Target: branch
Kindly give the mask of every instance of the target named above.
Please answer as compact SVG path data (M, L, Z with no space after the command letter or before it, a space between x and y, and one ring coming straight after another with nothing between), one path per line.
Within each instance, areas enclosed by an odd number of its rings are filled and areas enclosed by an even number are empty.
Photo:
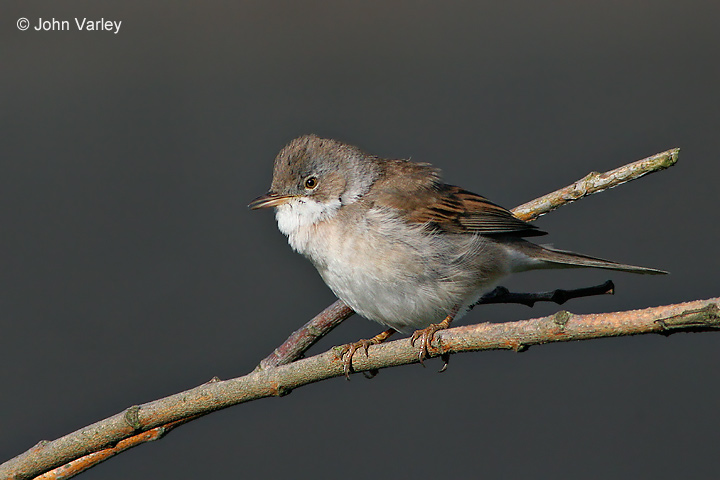
M148 431L171 423L195 418L223 408L266 397L287 395L295 388L330 378L343 376L343 365L337 346L327 352L286 365L251 373L245 376L225 381L215 381L159 400L134 407L51 442L43 443L0 466L0 478L27 479L80 457L118 445L127 438L142 436ZM577 315L564 311L546 317L507 323L485 323L454 328L436 333L428 357L474 351L506 349L522 352L531 346L548 343L653 333L666 335L681 332L720 331L720 297L685 303L617 313ZM360 372L410 364L418 362L417 350L406 338L370 347L370 356L358 355L353 360L353 370Z
M159 426L139 434L121 440L116 446L104 449L79 458L36 477L36 480L64 480L76 475L126 450L147 442L158 440L174 428L203 415L197 415ZM499 287L486 294L469 308L483 304L506 303L518 303L531 307L538 301L554 302L560 305L571 299L588 296L614 294L614 285L612 281L608 281L596 286L570 290L558 289L549 292L535 293L511 293L504 287ZM329 331L354 313L354 312L341 301L337 301L303 327L292 334L288 341L277 349L258 366L255 371L275 367L272 363L285 356L286 344L311 346L319 337L317 328L323 328ZM215 378L208 383L220 381Z
M331 352L276 368L271 367L287 364L300 357L307 349L354 312L338 300L295 333L260 364L254 373L233 380L213 381L182 393L139 406L133 406L123 412L50 442L42 441L26 452L0 465L0 478L30 479L47 471L47 478L69 478L114 455L139 444L156 439L183 423L221 408L268 396L281 396L302 385L341 375L343 363ZM621 323L606 333L599 326L596 334L569 336L568 325L589 316L574 316L562 311L555 315L556 337L537 340L523 338L522 332L532 330L535 320L497 325L485 324L448 330L435 335L443 342L442 353L431 348L430 355L497 348L512 348L518 350L523 346L540 343L654 332L652 328L644 330L633 323L623 324L628 314L605 314L610 320L600 318L600 322L612 323L613 315ZM602 174L592 173L571 185L516 208L513 213L520 218L529 221L568 203L673 165L677 160L680 149L673 149ZM372 347L373 354L369 359L359 355L353 359L353 370L364 371L417 362L416 352L406 339ZM714 330L718 327L716 299L689 303L706 306L710 309L701 313L679 313L680 317L663 316L653 328L672 333L676 325L679 330ZM702 318L700 324L682 324L686 318ZM661 307L672 310L681 306ZM490 340L499 335L494 345Z
M513 214L522 220L531 221L560 207L585 197L623 184L649 174L669 168L677 162L680 150L679 148L674 148L641 160L634 162L604 173L592 172L582 179L570 185L519 206L512 210Z

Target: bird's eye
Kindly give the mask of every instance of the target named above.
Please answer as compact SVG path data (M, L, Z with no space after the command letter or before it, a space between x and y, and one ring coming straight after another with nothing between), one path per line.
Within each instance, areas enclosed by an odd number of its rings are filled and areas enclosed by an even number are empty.
M311 190L317 187L318 181L316 177L310 177L305 180L305 181L304 185L306 189Z

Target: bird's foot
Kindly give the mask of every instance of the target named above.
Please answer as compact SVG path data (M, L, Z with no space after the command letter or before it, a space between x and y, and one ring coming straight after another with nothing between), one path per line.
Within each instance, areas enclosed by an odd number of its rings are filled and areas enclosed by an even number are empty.
M410 340L412 347L419 339L420 343L420 347L418 353L418 361L424 366L424 360L429 354L429 350L435 334L438 331L449 328L452 318L449 314L443 321L437 324L432 324L426 328L414 332ZM447 366L447 357L443 356L445 364L441 371L441 372L445 370Z
M356 342L349 344L343 346L340 352L340 357L343 362L343 371L347 380L350 380L349 376L352 371L352 359L355 353L359 349L364 350L366 357L368 356L368 351L370 346L380 342L375 342L371 339L363 339Z
M343 372L347 380L351 379L349 374L353 371L352 366L352 358L357 350L364 350L366 357L368 357L368 351L370 346L380 344L393 334L396 330L390 329L383 332L370 339L363 339L343 346L338 354L343 363ZM378 373L377 370L371 370L369 375L365 374L366 378L372 378Z

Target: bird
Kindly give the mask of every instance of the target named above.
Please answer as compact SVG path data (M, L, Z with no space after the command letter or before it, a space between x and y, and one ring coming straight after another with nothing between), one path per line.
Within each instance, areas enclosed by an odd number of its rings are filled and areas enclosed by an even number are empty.
M332 292L357 313L386 327L385 331L370 339L359 340L343 347L344 372L348 379L356 351L384 341L394 333L412 334L411 343L419 342L418 359L422 362L437 331L447 328L470 309L481 296L510 274L539 269L590 267L642 274L666 274L662 270L620 263L536 244L526 239L547 234L536 226L517 218L508 210L479 195L442 181L440 170L427 163L417 163L404 159L385 159L338 140L305 135L293 140L282 149L275 159L270 190L249 203L251 209L274 208L278 228L287 238L292 249L309 259Z

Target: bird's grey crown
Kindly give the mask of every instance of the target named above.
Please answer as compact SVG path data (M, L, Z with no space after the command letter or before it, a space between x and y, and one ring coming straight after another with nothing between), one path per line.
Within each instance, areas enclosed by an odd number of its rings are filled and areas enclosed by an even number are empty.
M311 176L318 177L318 189L311 193L320 201L338 198L344 204L351 203L367 192L378 177L380 169L377 163L377 158L366 153L356 147L333 140L320 138L314 135L305 135L290 142L278 155L275 162L271 191L282 194L293 195L310 195L303 186L304 181Z

